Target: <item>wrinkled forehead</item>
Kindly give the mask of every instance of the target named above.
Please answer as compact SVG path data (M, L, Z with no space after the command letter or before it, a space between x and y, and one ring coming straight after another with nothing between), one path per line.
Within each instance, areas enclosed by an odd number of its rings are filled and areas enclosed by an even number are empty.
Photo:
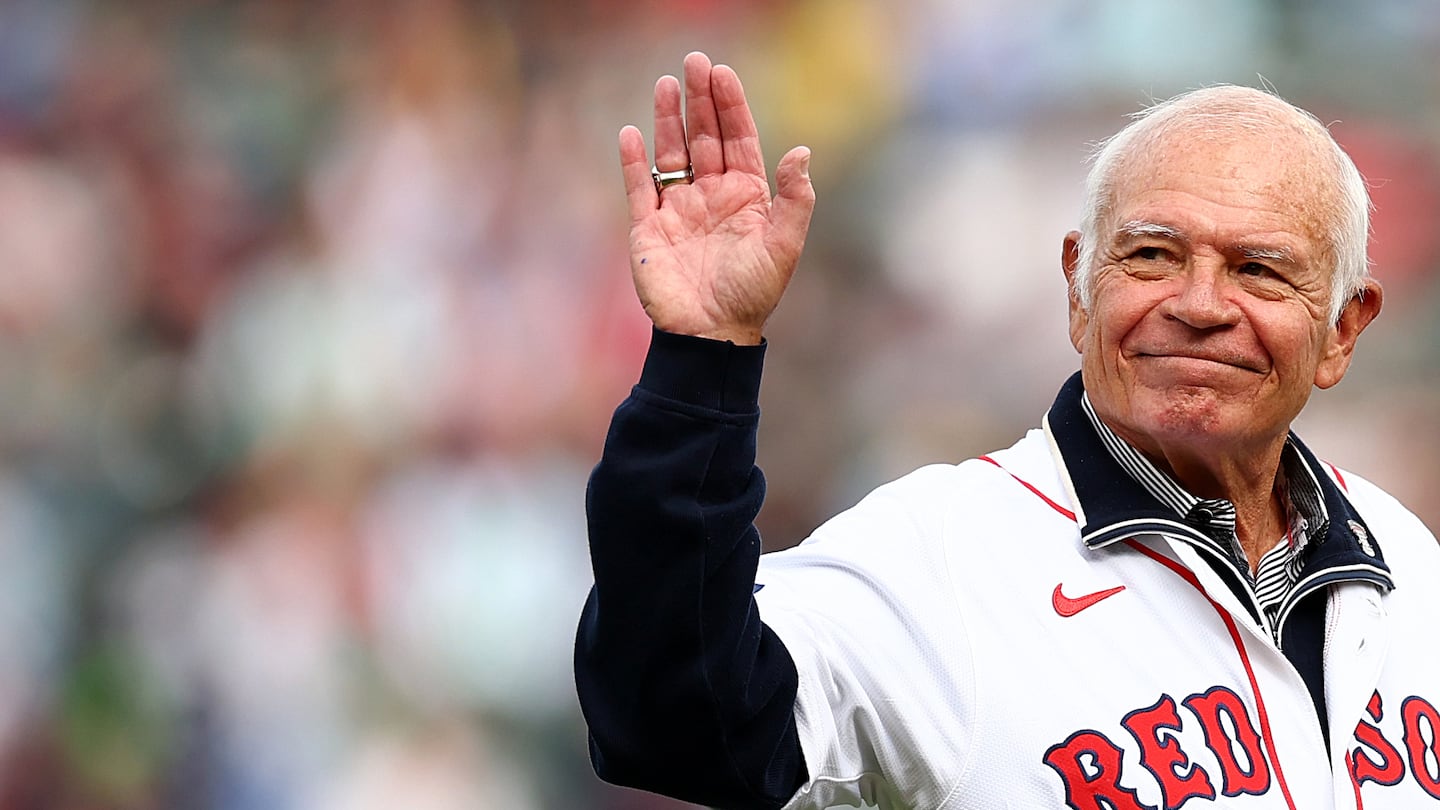
M1247 122L1244 126L1226 126L1224 121L1182 121L1145 134L1118 164L1111 193L1111 230L1127 220L1126 201L1145 196L1145 192L1186 187L1186 183L1225 195L1230 202L1273 213L1292 222L1294 231L1315 240L1317 253L1329 253L1342 213L1343 191L1330 144L1295 123L1286 121Z

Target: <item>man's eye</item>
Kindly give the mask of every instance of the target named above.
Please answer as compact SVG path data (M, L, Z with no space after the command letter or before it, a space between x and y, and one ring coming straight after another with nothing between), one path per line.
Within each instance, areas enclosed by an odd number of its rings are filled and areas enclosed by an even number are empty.
M1143 261L1158 261L1166 258L1167 252L1164 248L1149 246L1140 248L1134 252L1133 256Z
M1256 276L1266 274L1270 268L1263 264L1256 262L1248 262L1240 266L1238 273L1243 275Z

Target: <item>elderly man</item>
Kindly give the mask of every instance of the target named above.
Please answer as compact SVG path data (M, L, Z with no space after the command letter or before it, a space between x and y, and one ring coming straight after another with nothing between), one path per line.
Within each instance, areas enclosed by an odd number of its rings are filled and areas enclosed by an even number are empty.
M1090 172L1082 226L1062 241L1070 326L1082 370L1063 385L1041 425L1008 449L958 464L929 466L878 489L791 550L763 556L753 522L764 493L754 461L763 330L799 258L814 199L804 147L782 157L772 200L752 118L735 73L695 53L685 59L684 116L679 82L668 76L655 85L654 170L638 130L623 129L619 147L630 208L633 281L656 330L639 385L617 412L588 499L595 584L580 624L575 671L597 770L606 780L726 807L1030 808L1440 808L1440 545L1416 518L1372 484L1320 461L1289 429L1314 388L1338 384L1383 295L1365 268L1368 198L1358 171L1315 118L1266 93L1228 86L1198 91L1158 105L1106 143Z

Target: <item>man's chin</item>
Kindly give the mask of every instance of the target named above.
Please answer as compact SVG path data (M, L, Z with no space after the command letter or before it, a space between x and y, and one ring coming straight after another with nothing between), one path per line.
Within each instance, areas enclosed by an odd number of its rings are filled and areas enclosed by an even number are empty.
M1174 386L1161 394L1140 398L1137 416L1142 428L1156 440L1192 440L1206 443L1223 442L1226 437L1227 425L1234 425L1236 416L1243 417L1243 413L1232 413L1243 408L1211 387L1202 386Z

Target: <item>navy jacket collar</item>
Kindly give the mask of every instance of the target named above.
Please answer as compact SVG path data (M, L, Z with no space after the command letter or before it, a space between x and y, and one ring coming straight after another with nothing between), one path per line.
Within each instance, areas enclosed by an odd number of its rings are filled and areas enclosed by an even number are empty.
M1066 380L1045 419L1059 453L1077 503L1083 541L1091 548L1099 548L1137 534L1155 532L1177 535L1203 543L1205 538L1136 482L1105 448L1081 407L1083 384L1079 371ZM1368 579L1388 591L1395 586L1377 540L1364 520L1307 447L1292 432L1291 439L1320 486L1330 520L1325 533L1312 539L1300 579L1306 589L1343 579Z

